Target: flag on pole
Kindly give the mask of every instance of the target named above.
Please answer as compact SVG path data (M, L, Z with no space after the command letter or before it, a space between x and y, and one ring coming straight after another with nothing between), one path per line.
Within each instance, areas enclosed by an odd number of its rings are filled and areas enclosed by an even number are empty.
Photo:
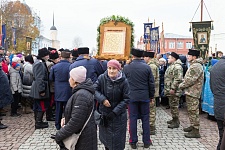
M164 54L165 52L165 42L164 35L164 31L163 22L162 24L162 32L160 34L160 44L161 48L163 51Z
M1 37L2 41L2 46L5 47L6 47L5 43L6 39L6 24L5 24L3 25L2 26L2 39Z
M14 49L16 48L16 28L14 27L12 27L12 41Z
M0 46L2 46L2 14L1 16L0 20L1 18L0 31Z
M149 50L156 52L158 52L158 48L159 34L159 27L154 27L156 28L152 28L150 29L151 33L150 39L151 49Z

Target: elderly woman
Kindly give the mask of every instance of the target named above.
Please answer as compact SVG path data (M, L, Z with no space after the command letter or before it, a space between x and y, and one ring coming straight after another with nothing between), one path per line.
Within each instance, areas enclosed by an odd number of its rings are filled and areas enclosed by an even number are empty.
M99 134L100 140L104 145L106 150L123 150L125 147L126 134L127 120L127 116L126 107L129 101L129 90L128 81L127 81L125 76L121 71L121 67L120 63L116 60L110 60L107 64L107 70L104 74L100 75L98 79L94 85L96 91L95 93L95 97L99 104L98 110L104 117L105 118L104 125L99 125Z
M73 89L72 92L73 94L68 101L65 108L65 120L63 117L61 124L62 127L56 134L55 138L56 142L60 145L61 149L64 145L62 141L70 136L75 133L78 134L82 129L85 123L88 119L91 114L93 108L94 96L95 91L91 79L86 79L86 73L87 71L85 67L81 66L75 68L70 71L70 77L69 81L70 85ZM97 150L97 132L95 124L93 115L92 115L89 120L87 124L81 134L75 147L76 150Z

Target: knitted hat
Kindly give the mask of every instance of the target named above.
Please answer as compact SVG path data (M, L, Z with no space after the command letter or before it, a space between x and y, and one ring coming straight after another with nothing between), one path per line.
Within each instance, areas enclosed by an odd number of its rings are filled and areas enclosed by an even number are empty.
M86 73L87 71L85 67L81 66L74 68L70 71L70 77L72 77L74 81L80 83L85 81L86 79Z
M179 60L179 55L176 53L175 52L171 52L171 54L169 54L177 60L178 58Z
M20 66L20 64L16 62L12 62L12 67L15 69Z
M107 67L113 67L117 69L117 70L121 70L121 65L117 60L113 59L114 60L110 60L107 64Z
M23 56L20 52L19 54L18 52L17 57L22 58Z
M47 48L41 48L43 49L39 49L38 52L38 56L41 58L46 56L49 55L49 50L48 52Z
M17 62L21 59L18 57L14 57L13 59L12 57L12 62Z

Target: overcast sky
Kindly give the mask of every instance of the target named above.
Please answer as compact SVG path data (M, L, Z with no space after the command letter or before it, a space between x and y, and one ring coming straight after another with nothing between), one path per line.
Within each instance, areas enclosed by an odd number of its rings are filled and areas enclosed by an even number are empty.
M189 30L190 22L201 0L36 0L24 0L28 5L38 12L40 12L40 16L42 21L42 32L41 34L49 38L51 34L49 30L52 25L53 11L55 15L55 25L58 30L58 39L61 43L61 47L66 48L72 48L72 42L75 37L79 36L82 40L83 44L82 46L87 46L91 48L96 46L97 28L102 18L113 15L120 15L129 18L135 25L135 41L143 35L143 23L147 22L149 17L151 23L155 18L156 26L161 26L162 22L164 23L164 29L165 33L173 33L183 35L192 36L192 34ZM204 0L204 1L213 20L215 29L211 34L225 33L224 29L225 27L225 20L223 15L225 14L225 0ZM194 21L200 21L200 7L193 20ZM209 15L204 7L204 20L210 20Z

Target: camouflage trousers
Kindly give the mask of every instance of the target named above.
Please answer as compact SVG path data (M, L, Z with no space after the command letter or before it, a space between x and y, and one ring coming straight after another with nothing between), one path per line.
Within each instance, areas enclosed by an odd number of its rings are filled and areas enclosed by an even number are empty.
M199 119L199 99L197 98L192 97L188 95L186 95L186 99L188 114L191 125L192 126L197 129L199 129L200 122Z
M154 97L153 101L154 99L154 103L150 103L150 107L149 105L150 110L149 117L150 123L150 127L154 127L155 126L156 116L156 102Z
M169 103L171 111L171 114L173 118L176 117L180 118L179 117L179 112L178 108L179 106L180 97L176 96L171 96L167 97L169 98Z

